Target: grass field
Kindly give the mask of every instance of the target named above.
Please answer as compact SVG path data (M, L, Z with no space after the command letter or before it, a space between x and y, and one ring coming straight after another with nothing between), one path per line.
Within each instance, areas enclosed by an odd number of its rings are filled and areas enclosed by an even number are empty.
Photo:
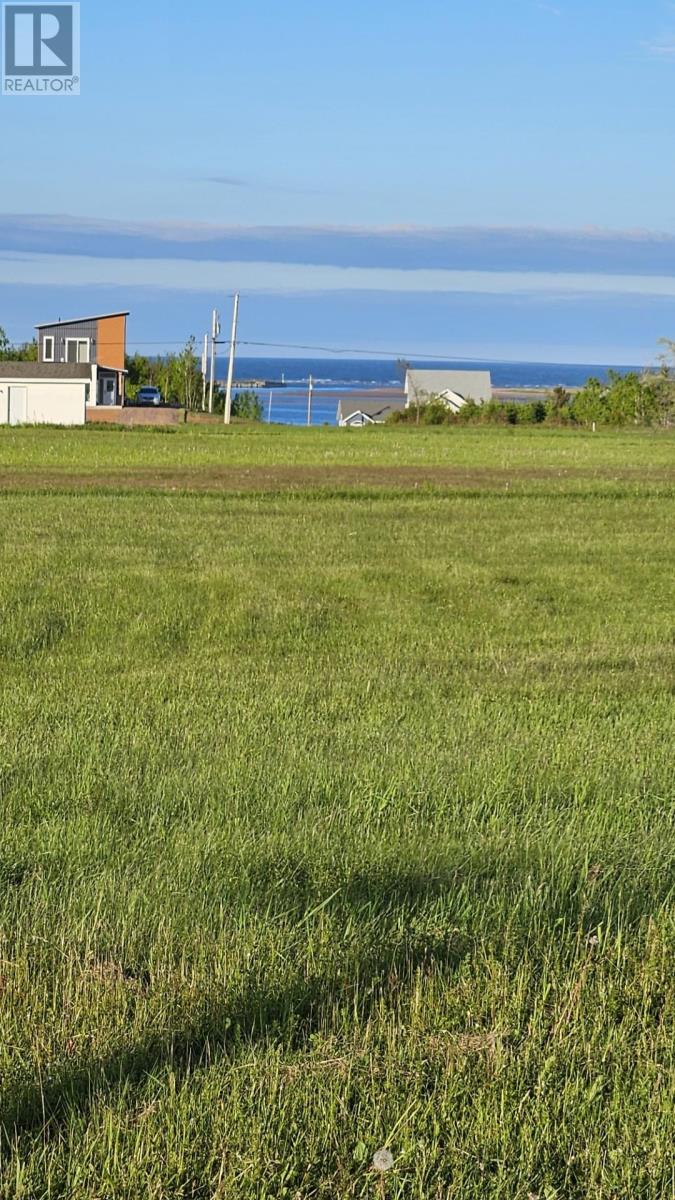
M0 432L0 795L0 1197L114 1200L395 1197L423 1200L655 1200L675 1196L675 831L673 769L675 722L675 436L655 433L589 434L510 430L247 430L166 433L26 430ZM385 1177L371 1171L373 1153L386 1146L395 1160Z

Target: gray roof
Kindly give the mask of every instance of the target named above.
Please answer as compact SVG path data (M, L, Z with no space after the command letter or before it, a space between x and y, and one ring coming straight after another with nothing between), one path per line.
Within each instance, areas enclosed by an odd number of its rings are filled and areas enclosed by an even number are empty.
M92 376L92 369L90 364L67 363L41 363L30 361L0 361L0 379L19 379L38 380L42 379L67 380L90 380Z
M112 317L125 316L125 317L130 315L129 311L118 312L90 315L83 317L65 320L61 319L39 324L34 327L38 330L44 328L61 325L65 326L73 324L81 324L89 321L100 320Z
M347 396L339 400L337 415L338 421L343 420L359 412L372 418L380 417L383 421L394 411L402 411L405 407L405 400L398 398L380 396L372 400Z
M441 396L450 390L465 399L472 399L478 403L492 400L492 390L491 375L489 371L429 370L414 369L407 372L406 389L410 401L416 404L418 396L421 404L429 396Z

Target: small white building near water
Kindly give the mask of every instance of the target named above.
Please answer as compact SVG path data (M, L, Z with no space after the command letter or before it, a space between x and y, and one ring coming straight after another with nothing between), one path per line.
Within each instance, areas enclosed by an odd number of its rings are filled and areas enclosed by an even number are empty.
M383 396L370 400L360 397L351 398L347 396L340 399L337 411L337 422L340 427L357 428L385 423L388 418L393 412L404 410L405 402L397 396L389 398Z
M422 406L432 401L440 401L456 413L470 400L480 405L490 401L492 397L492 384L490 371L428 370L408 369L406 376L405 388L407 409Z
M0 424L18 425L29 424L44 424L69 426L84 425L86 418L86 407L90 400L92 373L89 364L71 363L43 363L22 361L0 362Z

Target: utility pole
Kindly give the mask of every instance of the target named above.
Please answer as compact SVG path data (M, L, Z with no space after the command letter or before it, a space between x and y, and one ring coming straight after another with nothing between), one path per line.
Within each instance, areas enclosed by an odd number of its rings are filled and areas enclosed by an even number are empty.
M228 372L224 417L224 423L228 426L231 422L232 389L234 370L240 295L237 292L234 298L234 302L232 332L230 344L230 354Z
M269 393L268 417L268 424L269 422L271 425L272 411L273 393L271 389Z
M307 426L311 426L312 422L312 406L313 392L314 388L312 375L309 376L308 395Z
M211 352L210 375L209 400L209 412L213 414L214 396L215 370L216 343L220 333L220 320L218 312L214 308L212 316L212 329Z
M204 334L204 341L202 359L202 411L206 411L207 370L208 372L208 334Z

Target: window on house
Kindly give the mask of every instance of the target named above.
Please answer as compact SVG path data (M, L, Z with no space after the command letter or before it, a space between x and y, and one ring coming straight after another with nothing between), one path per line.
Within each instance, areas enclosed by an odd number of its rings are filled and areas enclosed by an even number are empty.
M43 340L43 360L46 362L54 362L54 336L46 336Z
M66 362L71 363L89 363L90 359L90 344L89 339L66 339Z

